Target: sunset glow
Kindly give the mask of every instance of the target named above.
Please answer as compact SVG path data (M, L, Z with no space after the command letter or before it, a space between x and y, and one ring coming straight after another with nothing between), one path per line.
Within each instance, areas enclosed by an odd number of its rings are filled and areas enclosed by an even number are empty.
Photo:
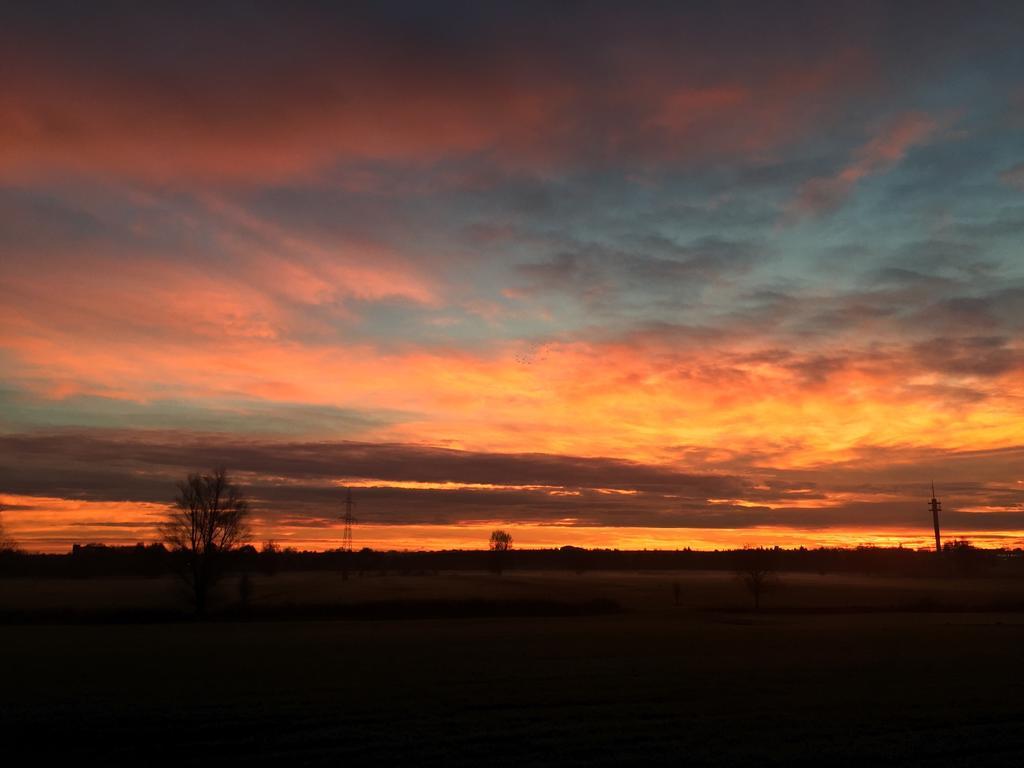
M683 13L631 11L615 3L559 20L528 4L417 13L394 9L306 18L303 8L222 9L200 20L182 10L128 11L116 29L82 8L56 21L25 6L0 23L0 371L0 500L7 532L26 550L65 551L74 543L156 541L156 525L185 473L224 465L245 488L254 506L253 539L313 550L337 547L344 488L357 499L355 546L388 549L483 548L492 527L508 527L520 547L930 546L930 482L943 500L945 532L985 546L1022 546L1024 528L1024 53L1012 30L971 17L940 13L924 30L896 7L834 17L824 3L791 29L762 34L772 9L707 15L698 28Z

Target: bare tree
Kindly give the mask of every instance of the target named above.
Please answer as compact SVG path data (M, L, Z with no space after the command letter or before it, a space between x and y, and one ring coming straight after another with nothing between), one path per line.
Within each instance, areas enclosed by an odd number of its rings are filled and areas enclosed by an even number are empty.
M501 574L504 569L508 555L509 550L511 550L513 538L509 532L500 529L494 531L490 534L489 547L493 553L493 567L496 573Z
M755 610L759 610L763 596L777 587L779 583L778 577L773 564L770 551L762 549L747 549L737 554L740 558L736 573L753 599Z
M178 493L174 505L161 527L164 541L181 556L181 574L192 591L197 615L205 617L209 592L221 575L222 555L239 544L247 535L248 504L240 488L232 482L224 468L218 468L211 474L190 474L186 480L177 483Z

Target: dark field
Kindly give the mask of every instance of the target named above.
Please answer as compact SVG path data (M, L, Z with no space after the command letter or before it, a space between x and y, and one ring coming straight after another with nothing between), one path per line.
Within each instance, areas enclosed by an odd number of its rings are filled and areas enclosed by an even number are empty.
M473 574L342 578L329 574L287 574L253 579L252 617L280 606L398 601L412 606L435 600L581 604L600 599L615 601L622 611L601 615L297 621L234 620L127 624L28 624L0 626L4 668L0 714L5 750L21 759L46 755L145 764L397 763L450 765L651 763L793 765L852 764L1021 765L1024 757L1024 614L1009 609L1024 601L1024 582L786 575L758 613L731 573ZM70 615L179 605L178 589L172 580L7 580L0 581L0 608L9 613L29 606ZM237 587L225 584L222 607L229 607ZM681 586L681 606L674 606L671 583Z

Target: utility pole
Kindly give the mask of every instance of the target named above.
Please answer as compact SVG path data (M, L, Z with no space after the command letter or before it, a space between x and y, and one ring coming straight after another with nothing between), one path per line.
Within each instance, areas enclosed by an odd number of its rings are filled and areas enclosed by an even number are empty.
M932 497L929 504L932 513L934 530L936 554L941 554L941 543L940 532L939 513L941 510L941 503L937 500L934 485L932 481Z

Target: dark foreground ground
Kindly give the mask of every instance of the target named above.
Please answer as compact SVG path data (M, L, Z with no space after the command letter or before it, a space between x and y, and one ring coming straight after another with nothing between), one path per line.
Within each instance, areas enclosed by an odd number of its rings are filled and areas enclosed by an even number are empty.
M311 601L558 598L570 602L607 597L623 607L620 613L584 616L114 624L32 624L1 626L0 737L12 765L54 754L64 760L186 765L249 764L603 765L617 763L794 765L1024 765L1024 613L992 610L1024 594L1024 585L980 580L957 582L786 575L759 614L745 609L743 590L729 574L532 574L377 577L342 582L330 575L289 575L255 581L254 606ZM2 585L0 607L137 604L176 599L172 585L164 582L13 582ZM679 581L683 605L673 605L671 582Z

